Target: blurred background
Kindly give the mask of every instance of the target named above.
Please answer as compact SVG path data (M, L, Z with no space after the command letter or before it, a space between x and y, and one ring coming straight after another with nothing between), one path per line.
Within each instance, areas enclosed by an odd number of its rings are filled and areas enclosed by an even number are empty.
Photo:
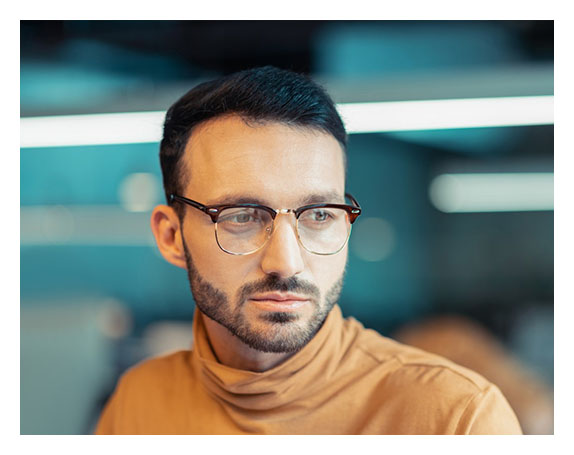
M347 103L400 102L437 100L542 97L553 96L553 21L21 21L21 112L20 195L21 207L21 434L83 434L91 431L120 373L145 357L190 347L194 307L185 272L166 263L156 250L149 227L149 214L155 204L163 203L158 143L162 112L198 82L242 69L269 64L307 73L324 86L343 110ZM347 189L360 201L364 213L353 227L346 281L340 304L344 313L387 336L435 352L480 372L503 390L527 434L553 433L553 119L460 125L433 109L434 127L416 126L417 106L400 129L382 125L363 130L356 120L349 140ZM75 123L85 114L158 112L147 128L136 131L144 139L103 139L117 124ZM70 141L51 141L51 134L62 125ZM543 112L544 108L516 107L518 114ZM489 119L502 111L495 105L486 106ZM473 106L458 109L462 118L477 111Z

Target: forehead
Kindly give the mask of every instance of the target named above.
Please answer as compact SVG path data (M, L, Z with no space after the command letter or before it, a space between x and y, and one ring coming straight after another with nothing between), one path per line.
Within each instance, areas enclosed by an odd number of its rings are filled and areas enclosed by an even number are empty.
M300 200L307 199L314 194L344 194L345 176L342 148L336 139L329 134L310 128L292 127L278 122L256 123L247 123L238 116L229 116L206 122L194 130L187 145L183 164L189 177L185 195L206 204L224 202L220 199L227 196L252 197L273 204L293 204Z

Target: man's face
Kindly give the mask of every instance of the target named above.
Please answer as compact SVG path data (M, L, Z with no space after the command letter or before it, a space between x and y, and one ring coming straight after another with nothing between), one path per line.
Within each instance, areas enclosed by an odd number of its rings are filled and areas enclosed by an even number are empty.
M200 211L186 206L182 232L191 289L197 305L203 313L223 326L252 348L266 352L293 352L303 347L319 329L339 296L347 257L347 246L336 255L322 256L307 252L298 242L294 214L277 214L272 234L265 246L254 253L242 256L231 255L221 250L216 242L213 223L210 217ZM290 127L279 123L247 124L236 115L216 119L201 125L193 132L183 162L190 179L183 195L206 205L233 203L240 199L278 209L294 209L310 203L344 203L344 170L342 150L338 142L330 135L316 130Z

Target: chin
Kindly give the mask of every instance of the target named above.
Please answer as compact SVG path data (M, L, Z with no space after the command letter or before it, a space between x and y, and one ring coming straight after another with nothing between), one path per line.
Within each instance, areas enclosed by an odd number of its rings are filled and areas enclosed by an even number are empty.
M260 316L260 320L261 319L267 322L278 324L286 324L298 321L300 319L300 315L290 312L270 312Z

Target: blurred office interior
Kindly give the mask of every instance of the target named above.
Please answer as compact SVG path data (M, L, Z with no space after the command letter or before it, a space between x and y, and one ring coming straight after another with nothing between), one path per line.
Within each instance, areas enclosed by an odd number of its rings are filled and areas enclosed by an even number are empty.
M21 21L21 119L45 121L48 116L67 123L77 142L49 143L50 128L34 135L22 127L20 159L21 243L21 434L89 434L119 375L142 358L190 346L194 307L185 272L166 263L157 251L148 224L152 206L163 201L157 139L130 143L89 143L73 120L87 114L162 112L196 83L241 69L269 64L307 73L328 89L337 104L410 101L545 98L553 96L553 21ZM519 417L526 433L553 433L553 120L466 126L445 122L439 108L432 115L439 124L431 128L412 126L352 132L349 139L347 188L364 207L350 240L349 264L340 304L343 313L384 334L440 354L479 371L502 389ZM470 181L482 204L465 206L455 197ZM94 123L86 136L105 136L108 131ZM487 117L496 117L498 110L493 104ZM460 107L460 117L476 108Z

